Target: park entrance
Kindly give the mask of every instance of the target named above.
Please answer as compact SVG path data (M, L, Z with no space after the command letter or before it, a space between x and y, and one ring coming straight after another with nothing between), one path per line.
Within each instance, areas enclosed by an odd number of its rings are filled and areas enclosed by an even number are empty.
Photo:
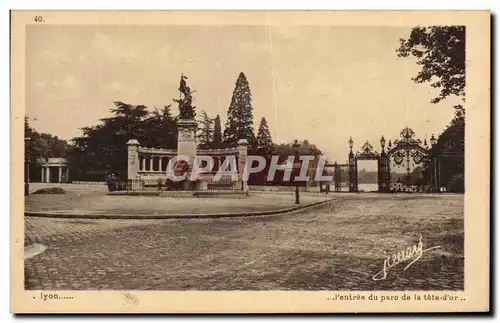
M359 171L359 161L375 161L377 177L376 192L438 192L440 187L439 178L439 160L431 154L431 149L437 142L433 135L430 139L430 148L425 138L423 142L415 137L415 132L411 128L407 127L400 132L400 137L393 141L389 140L386 150L386 140L383 135L380 140L380 153L366 140L359 151L353 151L354 140L350 137L349 144L350 151L347 164L331 164L327 166L333 167L335 191L345 191L354 192L367 191L363 189L360 190ZM428 170L424 175L424 169Z

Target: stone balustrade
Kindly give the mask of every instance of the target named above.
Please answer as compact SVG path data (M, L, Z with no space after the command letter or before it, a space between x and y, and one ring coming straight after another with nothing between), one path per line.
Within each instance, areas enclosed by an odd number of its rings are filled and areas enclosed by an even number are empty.
M178 150L142 147L137 140L133 139L127 142L128 150L128 179L166 179L166 172L169 161L178 155ZM246 158L247 150L247 144L245 140L240 142L237 148L196 150L196 156L211 156L214 160L214 164L211 173L215 174L224 161L229 156L235 156L239 175L238 182L241 182L241 176ZM227 182L229 178L224 178L220 181ZM213 181L209 180L210 185Z
M138 146L138 153L141 154L161 155L164 156L176 156L178 151L171 149L151 148Z
M211 156L230 155L237 155L238 153L238 148L228 148L224 149L208 149L204 150L200 149L197 150L197 155L202 156Z

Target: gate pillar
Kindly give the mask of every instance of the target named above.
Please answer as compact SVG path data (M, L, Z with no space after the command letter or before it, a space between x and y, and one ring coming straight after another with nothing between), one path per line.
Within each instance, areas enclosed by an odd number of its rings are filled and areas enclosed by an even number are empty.
M337 193L338 192L341 190L341 171L339 166L336 161L334 164L334 189Z
M387 184L388 170L387 165L388 163L386 154L383 150L380 157L378 161L378 191L381 192L388 192L389 188Z
M440 164L436 156L431 157L431 177L430 175L431 181L431 190L434 192L440 192Z

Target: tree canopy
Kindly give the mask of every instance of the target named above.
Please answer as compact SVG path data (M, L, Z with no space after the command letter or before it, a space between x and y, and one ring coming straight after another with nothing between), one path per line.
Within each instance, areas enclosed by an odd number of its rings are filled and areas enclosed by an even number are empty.
M206 111L202 110L198 122L197 136L198 146L201 149L214 149L214 123L215 119L209 117Z
M417 58L417 64L421 66L421 71L412 79L418 83L430 83L431 86L440 90L439 95L431 100L432 103L437 103L449 96L453 95L458 96L465 100L465 26L433 26L429 27L414 27L408 39L400 39L400 46L397 51L399 57L406 57L413 56Z
M214 126L213 141L213 145L214 149L218 149L222 148L222 135L221 124L220 115L219 117L218 113L214 119Z
M228 111L226 126L223 137L224 144L228 147L236 147L239 140L241 139L245 139L249 142L251 149L254 145L255 139L253 127L253 114L251 94L249 83L244 73L240 71L233 93Z
M264 116L262 118L259 127L256 139L256 148L259 153L265 153L269 154L273 151L274 145L271 136L267 121Z
M297 153L299 155L321 155L322 152L314 144L310 144L308 140L304 140L299 142L299 147L295 149L292 142L286 143L278 144L274 146L274 153L280 157L280 160L286 160L289 156L293 156Z
M406 57L413 56L417 58L417 64L421 66L421 71L412 79L417 83L429 83L432 87L440 90L439 95L431 100L432 103L439 103L444 99L450 96L457 96L465 103L466 68L465 63L465 26L432 26L428 27L414 27L408 39L400 39L400 47L396 50L399 57ZM440 166L440 183L447 185L454 191L464 191L465 113L464 104L454 105L456 115L440 136L436 145L432 147L431 154ZM425 164L424 177L429 180L431 171L430 162Z
M101 124L82 128L83 135L72 139L72 146L69 160L74 179L87 179L89 173L104 174L111 171L116 172L122 176L126 175L127 159L127 141L131 139L137 139L142 146L158 148L175 149L177 144L177 133L176 118L172 117L169 105L159 110L155 108L151 113L142 105L132 105L117 101L114 108L110 110L113 116L101 119Z
M25 127L24 135L27 140L26 144L25 157L33 162L43 159L46 160L52 157L66 157L67 155L68 144L66 140L62 140L51 134L38 132L30 126L28 117L25 117L24 122L24 129Z
M58 137L48 133L40 133L31 127L29 122L29 118L26 116L24 120L25 151L25 160L29 161L30 175L30 179L34 181L39 181L41 176L38 168L38 164L47 160L48 158L67 157L69 148L67 141L58 138Z

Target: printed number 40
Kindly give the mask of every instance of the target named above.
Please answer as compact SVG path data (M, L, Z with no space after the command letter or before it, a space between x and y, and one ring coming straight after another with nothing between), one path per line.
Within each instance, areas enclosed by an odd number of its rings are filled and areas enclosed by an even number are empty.
M42 16L38 16L38 15L34 17L34 21L37 22L43 22L43 17Z

